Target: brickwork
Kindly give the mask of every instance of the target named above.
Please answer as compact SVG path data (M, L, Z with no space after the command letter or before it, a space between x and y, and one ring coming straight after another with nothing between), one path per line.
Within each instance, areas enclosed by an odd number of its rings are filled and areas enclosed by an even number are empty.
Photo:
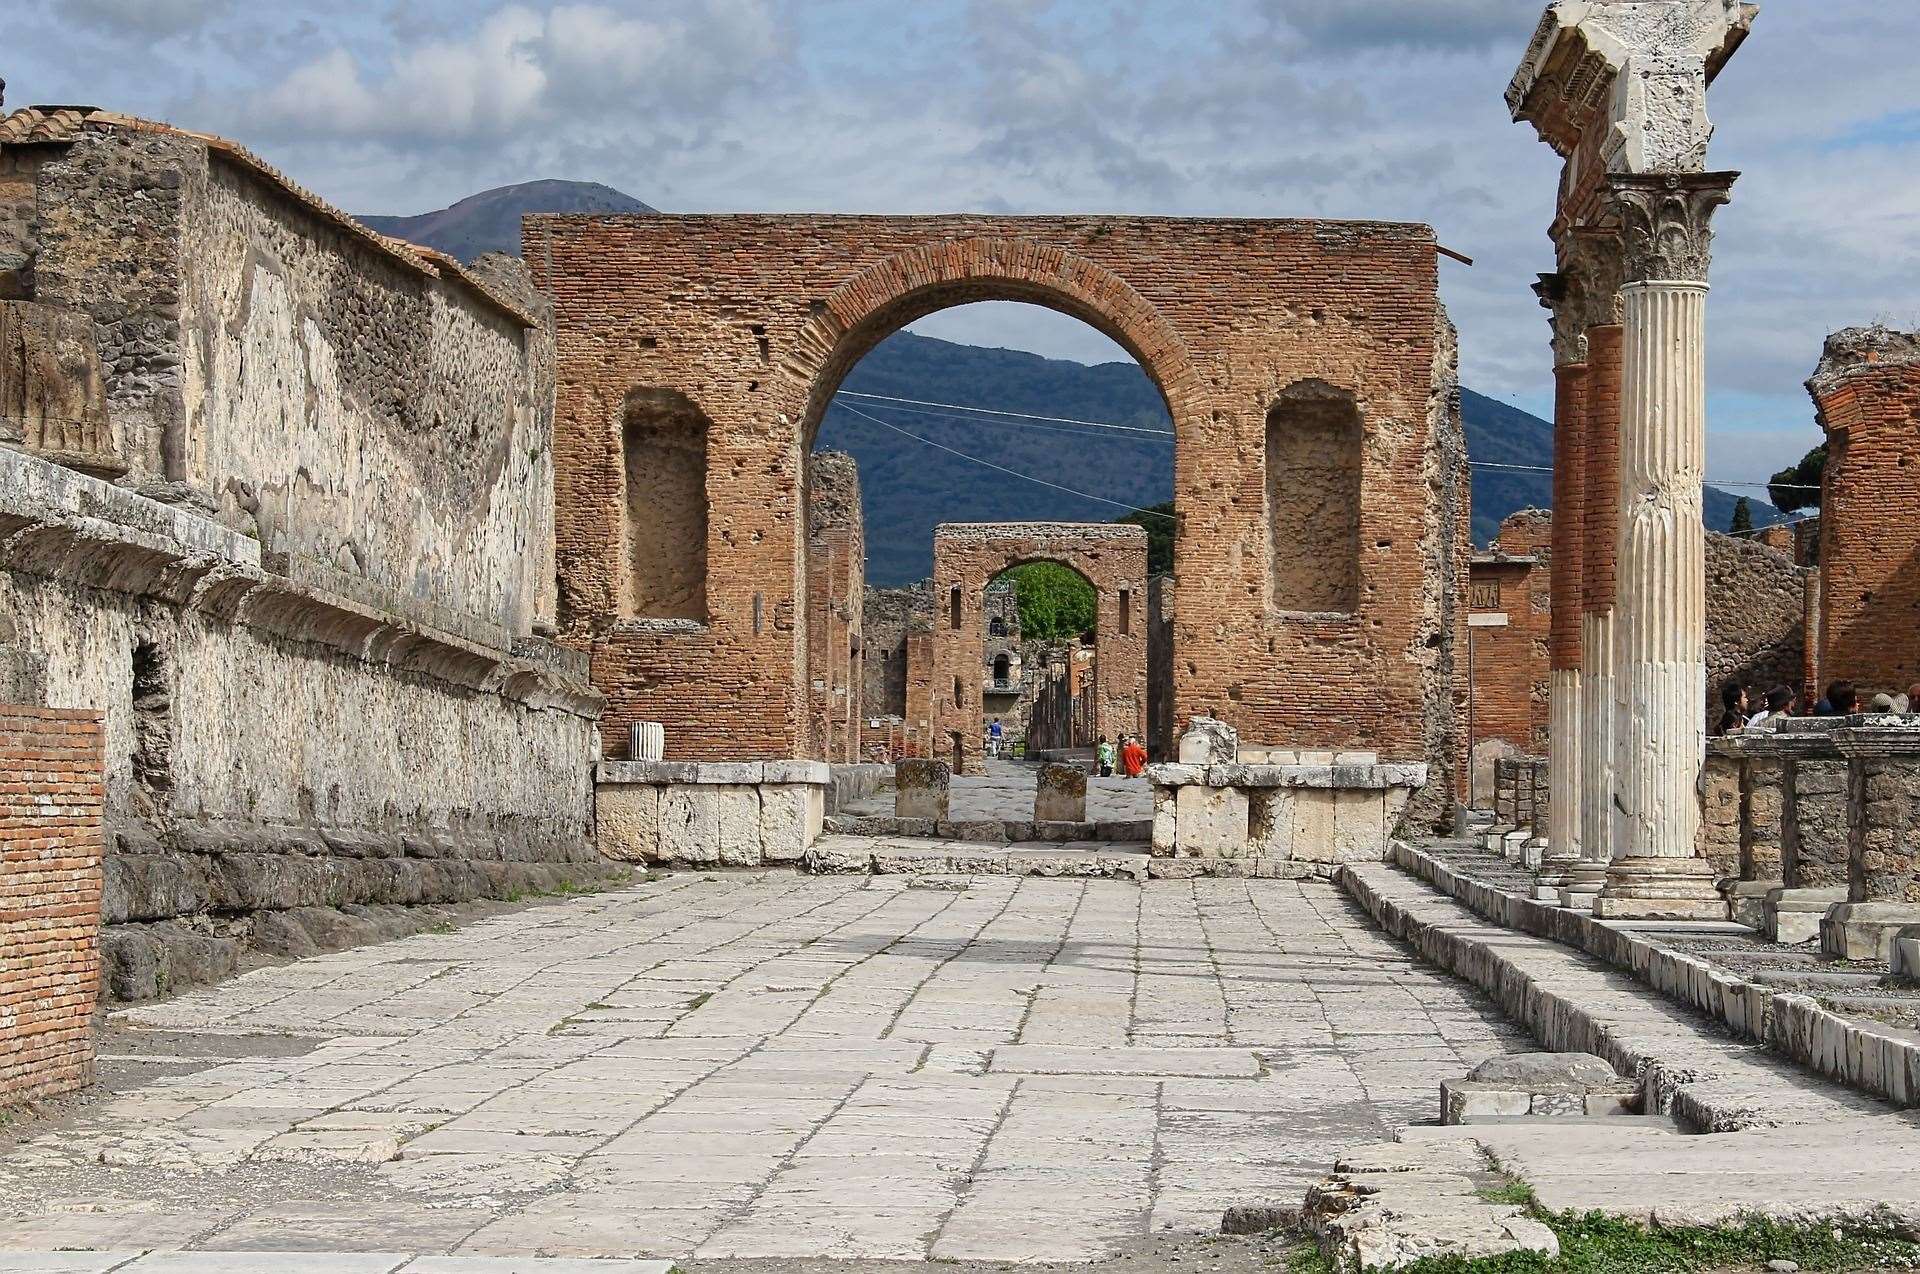
M1818 551L1821 576L1819 679L1851 678L1865 691L1899 691L1920 678L1920 545L1920 522L1913 517L1914 456L1920 451L1920 333L1901 333L1878 327L1848 329L1829 336L1817 372L1807 383L1827 438L1828 458L1824 473Z
M1458 442L1431 230L1388 223L1085 217L534 216L525 223L526 256L556 305L558 554L566 641L592 652L595 683L609 698L605 737L618 752L628 720L664 720L670 756L721 759L789 756L807 747L801 554L796 545L801 462L844 372L886 335L932 311L985 298L1036 302L1087 321L1126 346L1165 394L1176 428L1177 545L1173 718L1213 712L1255 743L1374 749L1387 758L1431 760L1446 791L1460 744L1450 700L1460 545L1451 515L1458 474L1443 461ZM705 623L641 626L617 622L622 509L619 404L642 386L682 391L714 422L709 438L708 614ZM1356 608L1349 614L1296 615L1273 610L1264 455L1269 411L1289 388L1310 380L1351 396L1361 412Z
M1567 517L1554 520L1551 550L1551 595L1567 602L1551 610L1550 667L1557 670L1578 670L1581 660L1581 609L1586 531L1584 518ZM1585 411L1588 368L1584 363L1557 366L1554 441L1553 504L1556 509L1584 511L1587 506L1585 493L1586 463Z
M982 610L988 585L1009 568L1030 562L1051 560L1075 570L1093 586L1097 599L1094 657L1095 732L1112 739L1124 733L1143 734L1146 726L1147 536L1138 526L1113 524L1006 523L1002 524L942 524L935 530L933 592L937 606L932 633L931 698L938 757L957 754L961 773L976 767L983 755L981 701L986 617Z
M102 717L93 711L0 705L0 1106L77 1089L92 1082L95 1062L89 1022L100 988L100 938L104 820L104 750Z
M1619 458L1623 328L1609 324L1588 329L1589 357L1584 397L1584 448L1585 479L1582 492L1584 517L1581 583L1583 611L1603 612L1613 609L1619 509Z
M1550 588L1554 519L1548 511L1526 508L1504 520L1492 552L1474 556L1470 569L1469 603L1472 615L1505 615L1506 625L1473 627L1472 729L1475 742L1504 738L1523 754L1545 756L1548 745L1549 632L1553 625Z
M839 453L815 453L808 461L808 684L812 749L829 762L846 763L860 759L865 673L862 654L866 591L864 581L865 547L858 472L852 457Z

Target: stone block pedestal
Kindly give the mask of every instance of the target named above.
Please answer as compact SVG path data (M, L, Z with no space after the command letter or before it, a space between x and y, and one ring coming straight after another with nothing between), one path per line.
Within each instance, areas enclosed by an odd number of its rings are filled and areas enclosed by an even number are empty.
M1769 894L1784 889L1783 882L1777 879L1750 880L1740 879L1721 882L1721 887L1732 921L1763 932L1766 928L1766 905Z
M1605 885L1593 901L1594 915L1603 919L1660 920L1726 920L1729 903L1721 893L1711 864L1701 857L1648 857L1617 858L1607 869Z
M1038 770L1033 816L1034 822L1084 822L1086 818L1087 773L1081 766L1061 763L1047 763Z
M1154 854L1164 857L1200 857L1328 864L1383 860L1413 792L1426 781L1424 764L1249 765L1237 763L1206 766L1175 764L1150 766L1147 774L1155 789Z
M1895 943L1902 932L1920 925L1920 903L1894 902L1841 902L1828 910L1819 921L1819 934L1823 951L1828 955L1850 960L1883 960L1892 963Z
M1831 907L1847 902L1847 891L1844 887L1784 888L1769 891L1763 903L1762 932L1770 941L1791 945L1809 942L1819 937L1822 922Z
M604 761L597 766L595 780L596 843L603 857L623 862L700 866L755 867L797 862L822 831L832 776L827 763L810 761L722 762Z
M949 817L952 770L947 762L927 759L906 759L895 763L895 817L946 821Z

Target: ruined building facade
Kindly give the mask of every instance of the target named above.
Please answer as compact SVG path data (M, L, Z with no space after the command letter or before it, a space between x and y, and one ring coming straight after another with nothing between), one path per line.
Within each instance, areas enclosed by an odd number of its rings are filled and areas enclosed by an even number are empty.
M542 301L515 260L473 269L373 234L227 142L105 112L25 109L0 122L0 701L102 714L107 977L118 994L137 998L226 971L246 945L293 954L407 924L401 905L447 902L595 876L590 775L600 708L583 657L540 638L553 629L551 343Z
M1164 394L1175 425L1178 510L1171 717L1213 713L1259 744L1368 749L1438 767L1433 791L1449 791L1461 740L1454 662L1465 615L1456 598L1466 559L1463 470L1452 333L1437 298L1437 247L1427 227L1373 222L1176 220L1132 217L532 216L525 226L527 260L554 301L557 342L557 555L563 640L588 654L609 706L608 750L618 753L628 721L661 720L672 759L793 758L809 752L803 466L825 407L848 369L886 335L930 311L985 298L1036 302L1082 319L1124 344Z

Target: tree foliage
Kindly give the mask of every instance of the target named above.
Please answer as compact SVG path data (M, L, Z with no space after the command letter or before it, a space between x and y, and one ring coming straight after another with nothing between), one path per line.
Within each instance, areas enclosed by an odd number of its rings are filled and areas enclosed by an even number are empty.
M1146 531L1148 539L1148 575L1170 574L1173 569L1174 523L1173 519L1174 503L1170 501L1114 519L1116 523L1138 525Z
M1062 640L1075 638L1094 631L1097 621L1097 598L1093 586L1075 570L1055 562L1033 562L1005 573L1014 583L1023 640Z
M1729 532L1735 534L1750 532L1753 528L1750 505L1747 497L1743 496L1737 499L1732 513Z
M1768 489L1771 502L1784 513L1806 508L1819 509L1822 493L1819 488L1827 458L1827 450L1824 442L1813 448L1795 465L1775 473L1770 480Z

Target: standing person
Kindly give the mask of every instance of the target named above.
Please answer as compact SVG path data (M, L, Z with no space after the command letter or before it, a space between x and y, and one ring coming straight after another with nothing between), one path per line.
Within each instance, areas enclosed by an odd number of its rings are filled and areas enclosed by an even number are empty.
M1127 778L1138 778L1143 774L1147 759L1147 751L1137 736L1127 736L1121 751L1122 771Z
M990 722L989 731L990 754L996 758L1001 757L1003 734L1003 728L1000 720L996 718Z
M1722 709L1714 730L1715 735L1737 734L1745 728L1747 720L1747 698L1744 686L1733 679L1723 684L1721 695Z
M1098 740L1096 748L1096 758L1099 777L1112 777L1114 762L1114 748L1106 736L1102 735Z

